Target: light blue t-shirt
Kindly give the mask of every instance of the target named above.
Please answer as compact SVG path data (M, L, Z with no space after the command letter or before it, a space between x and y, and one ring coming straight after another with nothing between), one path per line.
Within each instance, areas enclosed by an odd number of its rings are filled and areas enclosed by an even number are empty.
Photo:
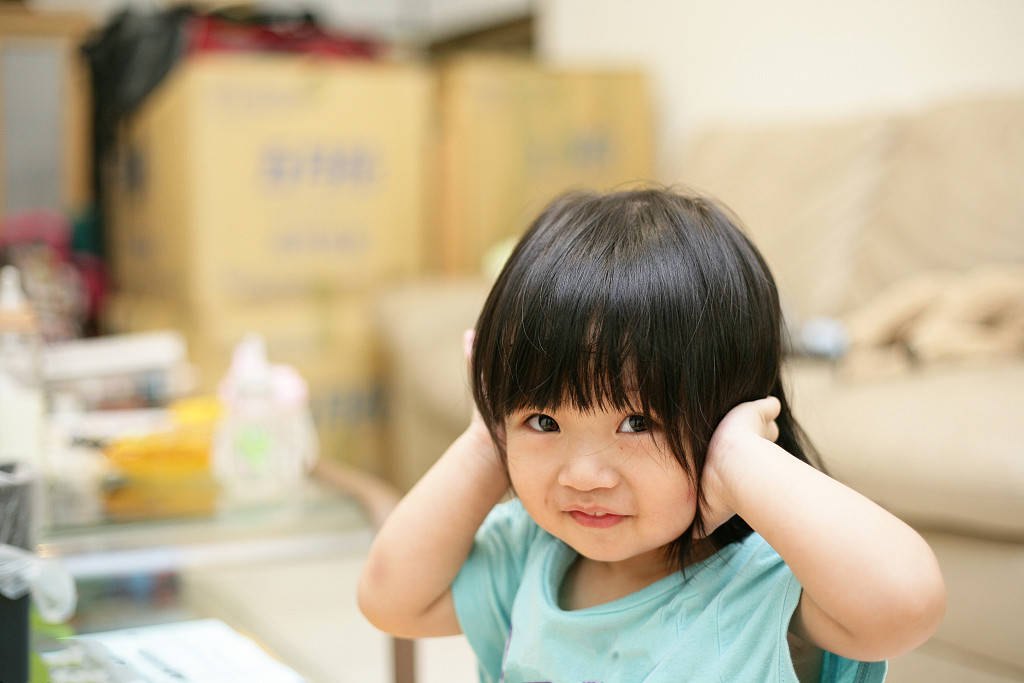
M495 507L477 533L471 554L452 585L457 618L478 658L483 683L583 683L774 682L797 683L786 640L789 623L802 589L779 555L756 533L719 551L716 555L686 568L685 579L679 571L619 600L585 609L564 612L557 604L560 583L577 555L570 547L539 528L516 500ZM886 662L859 663L825 652L821 683L873 683L885 680Z

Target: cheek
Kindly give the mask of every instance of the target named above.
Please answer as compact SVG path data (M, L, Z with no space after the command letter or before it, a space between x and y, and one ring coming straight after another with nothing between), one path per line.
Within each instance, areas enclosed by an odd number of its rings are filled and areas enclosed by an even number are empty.
M650 481L657 481L663 495L671 497L677 501L683 501L689 504L697 498L694 484L683 466L666 445L659 443L657 448L648 450L646 459L640 460L647 466L643 476Z
M687 480L684 484L684 491L683 500L688 505L696 505L696 491L692 484Z
M695 487L689 478L685 473L681 473L678 478L676 484L677 495L685 508L690 509L695 508L697 501L697 496Z
M546 444L537 442L544 439L532 439L530 434L518 439L510 438L506 445L508 471L511 484L517 495L524 503L541 504L549 500L557 486L558 470L558 455Z
M539 477L539 469L542 465L543 461L535 448L531 448L525 442L529 439L515 438L509 438L506 443L507 465L510 479L513 485L519 487L530 483Z
M513 488L517 493L523 488L525 483L523 474L525 470L522 463L521 459L516 457L509 451L507 458L507 468L510 482Z
M667 464L671 469L658 468L647 473L647 481L656 483L652 486L645 487L643 493L648 502L659 511L659 516L671 526L683 525L688 526L692 521L697 505L696 491L689 478L682 470L676 461Z
M652 495L649 499L651 505L656 507L650 509L659 521L657 526L661 529L662 541L666 543L671 542L686 530L693 522L696 511L696 497L691 488L680 490L667 490L656 497Z

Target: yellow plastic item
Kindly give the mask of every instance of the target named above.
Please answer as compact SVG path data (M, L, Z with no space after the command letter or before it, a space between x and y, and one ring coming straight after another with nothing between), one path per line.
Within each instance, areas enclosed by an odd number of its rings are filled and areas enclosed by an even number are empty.
M217 397L208 395L174 401L169 407L175 423L184 427L197 426L213 427L222 414L223 406Z
M134 519L212 514L216 508L219 489L211 468L211 447L213 431L222 409L215 397L198 397L177 402L169 407L175 427L170 431L116 440L103 450L113 472L104 485L103 498L108 516L115 519Z

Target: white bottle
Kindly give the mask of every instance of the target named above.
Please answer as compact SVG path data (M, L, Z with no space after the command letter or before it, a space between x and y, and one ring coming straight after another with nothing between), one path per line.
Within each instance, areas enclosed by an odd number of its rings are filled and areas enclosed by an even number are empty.
M45 440L45 408L42 369L42 339L36 319L22 292L19 271L12 266L5 266L0 271L0 464L21 463L38 470L42 468Z
M248 501L282 499L297 488L316 457L317 442L309 412L306 384L293 368L268 363L264 340L257 335L250 335L240 342L234 352L230 369L218 391L225 410L215 434L213 452L215 471L230 501Z

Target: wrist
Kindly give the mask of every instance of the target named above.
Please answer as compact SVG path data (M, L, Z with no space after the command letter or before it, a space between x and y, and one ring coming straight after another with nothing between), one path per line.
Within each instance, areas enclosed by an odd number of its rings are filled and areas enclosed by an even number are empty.
M459 450L471 456L474 461L479 461L488 469L499 473L503 480L508 478L499 455L497 447L487 429L480 423L474 422L456 439L456 443L460 446Z
M460 435L458 439L466 442L474 448L483 451L497 451L490 433L482 421L474 419L464 431Z
M752 459L759 458L764 446L771 443L756 434L742 433L724 437L708 451L713 451L713 456L708 459L710 477L708 478L715 495L733 512L738 513L739 500L734 492L742 490L742 480L753 468Z

